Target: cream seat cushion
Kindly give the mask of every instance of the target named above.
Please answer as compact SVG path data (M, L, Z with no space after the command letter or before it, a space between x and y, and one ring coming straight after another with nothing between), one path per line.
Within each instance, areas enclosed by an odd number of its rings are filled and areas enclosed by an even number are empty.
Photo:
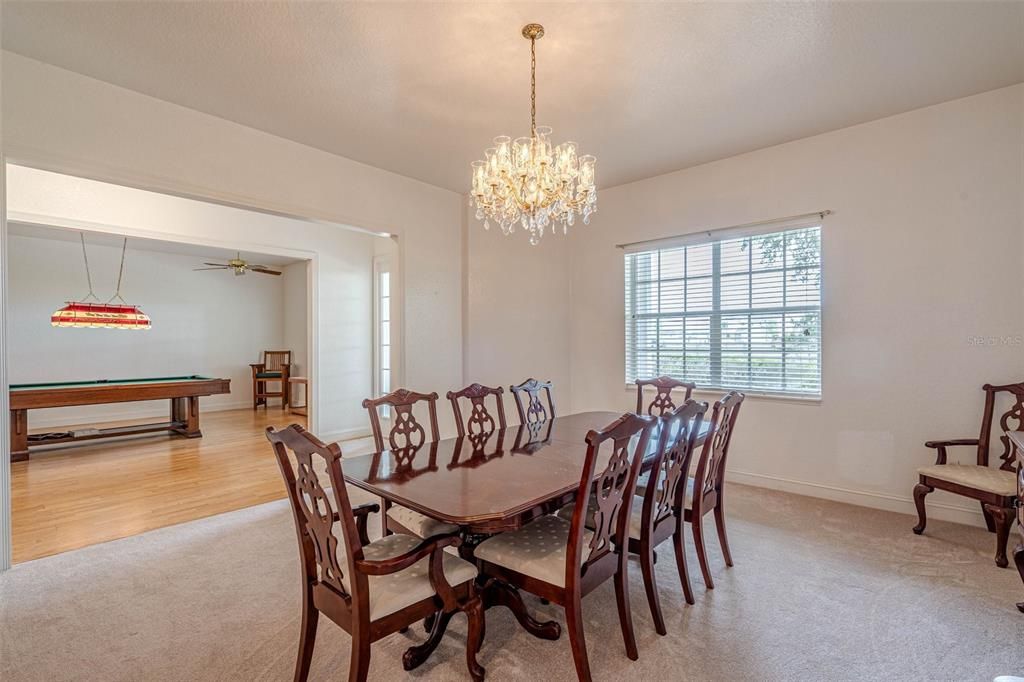
M643 512L643 496L637 495L634 500L631 512L629 532L632 539L640 540L641 535L642 522ZM692 504L692 497L694 485L694 478L688 478L685 496L684 505L686 509L690 509Z
M377 620L435 594L428 577L429 555L403 571L383 576L368 576L370 620ZM364 559L378 561L406 554L423 540L412 535L392 534L377 540L363 547ZM447 582L454 587L469 580L475 579L478 572L473 564L444 551L443 556L443 570ZM342 583L349 589L349 581L346 573ZM344 557L339 555L339 562L345 571Z
M1014 472L1006 471L991 467L985 467L977 465L953 464L933 465L919 468L918 473L922 475L1007 497L1015 496L1017 492L1016 477Z
M442 535L456 533L460 528L456 525L450 524L431 518L413 510L397 505L392 505L387 512L388 517L396 522L413 534L421 538L428 538L437 535Z
M518 530L502 533L486 540L476 547L475 557L551 584L564 587L570 523L557 515L548 515L539 518ZM589 554L588 546L593 536L593 531L585 530L583 536L583 549L581 560Z

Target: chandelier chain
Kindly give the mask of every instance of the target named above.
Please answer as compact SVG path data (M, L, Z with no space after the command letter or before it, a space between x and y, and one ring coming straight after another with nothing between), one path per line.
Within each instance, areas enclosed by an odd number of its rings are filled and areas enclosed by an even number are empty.
M531 136L536 138L536 54L535 49L536 39L531 37Z

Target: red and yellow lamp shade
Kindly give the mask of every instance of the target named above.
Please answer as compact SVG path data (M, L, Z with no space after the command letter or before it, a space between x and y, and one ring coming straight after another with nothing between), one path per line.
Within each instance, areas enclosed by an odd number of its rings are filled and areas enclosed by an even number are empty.
M124 329L146 330L152 327L150 318L135 305L104 303L93 303L68 301L66 305L58 309L51 316L51 326L56 327Z

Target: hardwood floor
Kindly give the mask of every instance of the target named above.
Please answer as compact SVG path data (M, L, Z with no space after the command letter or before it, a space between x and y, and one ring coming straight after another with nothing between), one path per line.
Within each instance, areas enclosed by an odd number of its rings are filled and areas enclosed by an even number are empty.
M275 407L203 413L201 422L204 438L194 439L158 435L56 447L45 451L34 450L29 461L12 464L13 561L17 563L286 497L282 481L264 432L267 426L284 426L291 423L305 424L305 418ZM369 452L371 446L368 438L345 443L346 454Z

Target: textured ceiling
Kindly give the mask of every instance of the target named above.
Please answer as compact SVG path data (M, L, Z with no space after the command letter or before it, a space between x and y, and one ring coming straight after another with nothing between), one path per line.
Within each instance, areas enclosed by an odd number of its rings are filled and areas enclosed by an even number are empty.
M548 33L538 44L538 120L554 127L556 141L571 139L598 158L598 185L606 187L1024 81L1024 2L665 3L633 4L218 2L25 2L4 1L2 47L39 60L459 192L467 190L470 165L499 133L516 137L529 131L529 50L518 30L531 20L545 24Z

